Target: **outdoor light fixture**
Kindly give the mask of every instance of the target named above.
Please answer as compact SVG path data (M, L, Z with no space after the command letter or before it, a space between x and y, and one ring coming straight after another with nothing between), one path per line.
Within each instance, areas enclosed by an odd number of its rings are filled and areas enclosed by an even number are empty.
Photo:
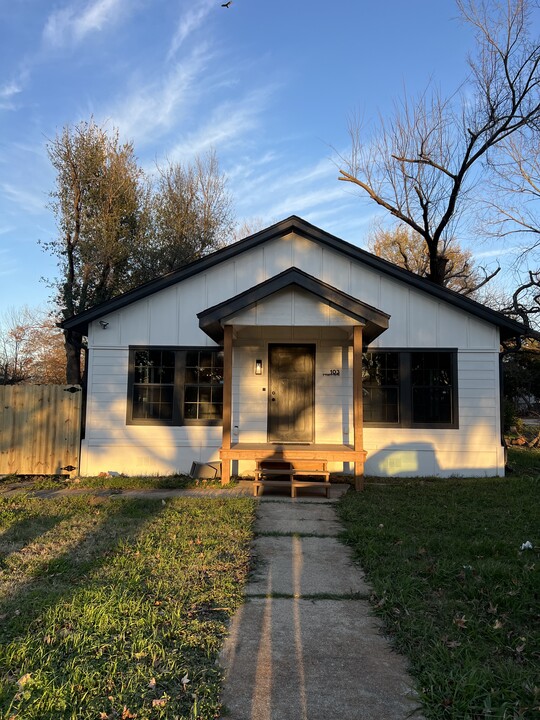
M100 320L99 323L102 329L106 329L108 327L109 323L109 322L102 320Z
M255 364L255 375L262 375L263 366L262 359L256 359Z

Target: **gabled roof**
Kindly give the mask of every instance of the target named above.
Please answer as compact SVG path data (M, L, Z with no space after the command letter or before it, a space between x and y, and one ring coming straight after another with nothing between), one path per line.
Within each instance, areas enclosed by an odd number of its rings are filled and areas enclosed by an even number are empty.
M388 326L389 315L348 295L300 270L294 267L288 269L248 290L219 304L198 313L199 323L200 328L210 336L215 342L220 343L223 338L223 326L221 321L247 309L277 292L292 287L300 288L328 303L331 307L356 320L364 327L364 335L366 342L371 342L383 332Z
M87 334L89 323L117 310L204 271L243 252L250 250L276 237L293 232L360 262L376 271L429 294L500 328L502 339L525 334L528 330L521 324L460 294L443 287L412 273L336 237L296 216L292 216L284 220L172 272L144 284L124 294L96 306L64 321L60 326Z

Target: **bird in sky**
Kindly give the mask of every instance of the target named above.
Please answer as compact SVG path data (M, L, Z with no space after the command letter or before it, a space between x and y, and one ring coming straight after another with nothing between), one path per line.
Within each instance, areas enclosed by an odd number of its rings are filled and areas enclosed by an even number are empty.
M231 4L232 4L232 0L227 0L229 1L224 3L220 6L226 8L230 8Z

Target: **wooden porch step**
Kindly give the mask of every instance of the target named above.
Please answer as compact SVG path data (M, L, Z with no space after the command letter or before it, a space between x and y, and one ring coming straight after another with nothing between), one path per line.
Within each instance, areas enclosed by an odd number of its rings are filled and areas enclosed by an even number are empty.
M290 462L276 461L258 461L254 476L254 495L259 495L259 488L270 487L291 487L291 497L297 497L297 487L325 487L326 497L329 497L330 479L330 473L327 469L327 460L313 461L297 460L291 459ZM323 478L323 480L313 480L308 478ZM281 476L281 480L273 479Z
M301 470L293 469L285 470L287 469L257 469L254 474L256 482L262 478L260 477L285 476L289 476L289 478L304 476L309 477L311 476L316 477L324 477L325 481L329 483L330 472L326 470L319 470L305 469Z
M296 480L292 480L291 485L291 497L297 497L297 488L316 487L320 487L325 489L325 495L328 499L331 485L330 485L329 481L324 481Z
M322 487L325 491L325 495L328 499L331 486L330 481L300 480L267 480L262 479L253 481L253 493L255 496L259 496L259 489L264 490L265 487L270 488L280 488L278 489L290 488L292 498L297 497L297 491L299 488Z
M259 487L263 491L265 487L272 488L291 488L292 484L290 480L260 480L255 479L253 483L253 494L258 497L259 493Z

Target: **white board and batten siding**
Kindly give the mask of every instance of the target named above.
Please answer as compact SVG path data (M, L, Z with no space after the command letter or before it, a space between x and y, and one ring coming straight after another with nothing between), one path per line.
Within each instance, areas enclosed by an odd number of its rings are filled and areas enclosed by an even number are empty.
M155 427L126 425L128 361L129 346L212 346L216 344L199 328L197 313L237 295L293 266L390 315L389 328L373 342L372 349L442 348L458 349L459 429L364 428L364 445L368 453L366 473L381 475L503 475L504 461L499 435L500 409L498 370L499 337L497 328L426 293L378 272L337 251L290 232L237 255L179 283L101 318L109 324L104 330L97 321L89 328L90 351L88 409L81 472L86 475L110 470L129 473L187 472L193 461L206 462L219 459L221 427ZM233 441L266 442L268 342L312 343L316 344L315 397L315 441L321 443L352 442L352 352L349 341L352 320L300 289L286 289L227 320L236 327L233 360ZM255 376L253 370L256 358L264 359L263 376ZM340 369L340 376L327 376L329 368Z

